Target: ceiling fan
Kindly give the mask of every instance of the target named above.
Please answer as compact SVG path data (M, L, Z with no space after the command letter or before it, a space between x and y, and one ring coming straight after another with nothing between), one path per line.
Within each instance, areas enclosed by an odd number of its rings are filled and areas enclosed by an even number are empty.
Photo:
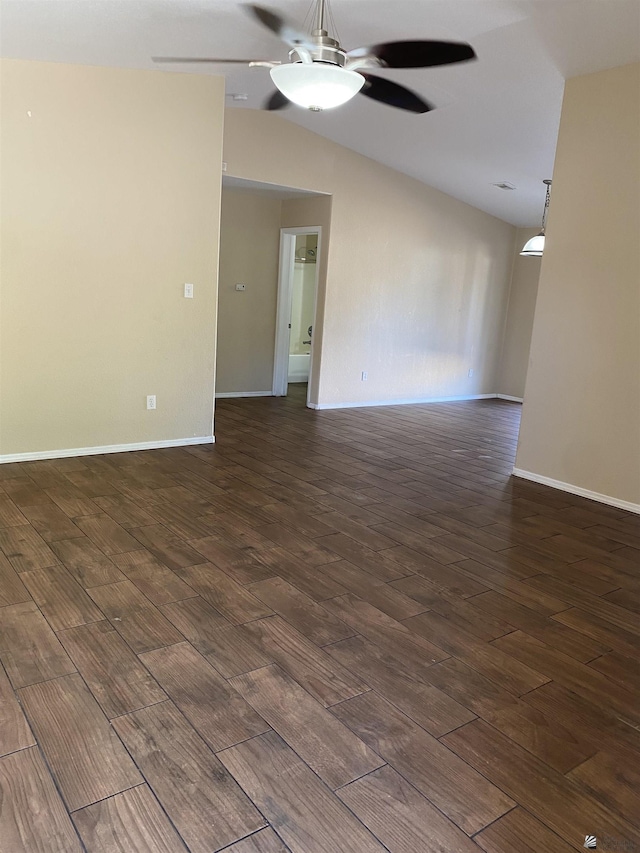
M245 4L245 8L262 24L278 36L290 47L289 62L201 57L152 57L156 63L229 63L268 68L277 89L264 105L267 110L279 110L293 103L313 111L319 111L342 105L359 93L379 102L415 113L426 113L434 108L414 92L388 79L370 73L370 68L419 68L467 61L475 58L475 50L467 43L422 40L392 42L346 50L329 33L326 27L328 0L317 0L314 12L315 26L309 35L274 11L255 4Z

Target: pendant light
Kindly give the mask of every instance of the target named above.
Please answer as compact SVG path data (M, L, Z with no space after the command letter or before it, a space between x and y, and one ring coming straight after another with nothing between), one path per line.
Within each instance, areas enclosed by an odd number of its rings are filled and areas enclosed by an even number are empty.
M529 239L525 244L519 255L530 256L540 257L543 253L545 245L545 232L546 220L550 199L550 187L552 183L551 179L546 179L542 182L546 185L546 195L542 221L542 225L541 232L537 235Z

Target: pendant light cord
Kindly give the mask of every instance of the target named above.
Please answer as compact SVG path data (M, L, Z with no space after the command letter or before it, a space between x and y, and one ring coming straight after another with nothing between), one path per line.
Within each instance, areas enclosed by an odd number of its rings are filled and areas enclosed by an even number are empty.
M546 185L546 194L542 220L542 229L541 233L544 234L545 233L546 221L550 201L550 192L551 180L545 180L544 182Z

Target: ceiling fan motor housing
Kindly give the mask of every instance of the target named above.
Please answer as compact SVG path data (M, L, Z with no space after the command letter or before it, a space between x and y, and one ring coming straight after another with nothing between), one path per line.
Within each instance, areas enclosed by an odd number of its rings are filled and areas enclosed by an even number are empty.
M309 54L314 62L321 62L344 67L347 62L347 58L346 51L341 48L339 42L326 35L315 35L311 36L314 43L314 47L309 47L301 48L300 53L295 47L290 51L289 56L292 62L304 62L305 55Z

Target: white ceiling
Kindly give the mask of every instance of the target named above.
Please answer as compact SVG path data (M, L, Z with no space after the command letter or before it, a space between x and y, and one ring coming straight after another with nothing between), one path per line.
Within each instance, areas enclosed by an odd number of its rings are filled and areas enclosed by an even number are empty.
M331 0L342 46L349 48L385 41L424 38L470 41L477 53L478 62L430 69L383 71L384 75L409 86L439 108L425 115L407 114L359 96L341 108L316 115L294 107L278 114L516 225L531 226L539 223L544 199L543 179L551 176L565 79L640 60L640 0ZM149 60L152 55L208 56L287 59L287 48L243 11L240 0L0 0L0 51L4 57L133 68L158 68ZM246 69L230 66L189 66L187 72L226 74L227 92L248 94L248 100L229 105L257 109L273 88L266 69ZM309 10L310 0L264 0L301 24ZM516 185L516 191L503 191L491 185L504 180ZM172 65L170 73L183 73Z

